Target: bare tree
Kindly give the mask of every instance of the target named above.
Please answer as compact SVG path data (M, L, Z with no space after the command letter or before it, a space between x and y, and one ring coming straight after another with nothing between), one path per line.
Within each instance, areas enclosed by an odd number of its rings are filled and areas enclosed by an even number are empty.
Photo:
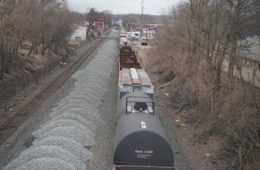
M231 27L229 33L229 40L231 44L231 47L229 57L229 70L228 68L229 77L231 81L231 87L233 83L234 71L234 69L235 65L239 63L239 50L240 52L238 41L242 38L243 34L245 31L245 29L251 29L248 23L249 23L256 20L253 19L259 14L259 1L255 0L228 0L228 6L229 20Z
M18 55L18 50L20 45L22 41L29 41L32 45L30 48L29 55L35 50L41 47L41 52L44 56L47 50L54 50L61 46L65 44L68 36L72 33L72 26L74 22L75 18L73 13L68 10L67 1L51 0L1 0L0 3L0 60L0 68L1 72L0 77L3 80L5 73L9 73L13 68L16 68L16 63Z
M0 19L1 23L0 24L0 66L1 71L0 74L0 79L3 79L5 73L9 73L13 62L15 59L17 55L19 40L19 35L16 35L20 32L19 31L15 25L13 25L13 21L14 19L12 15L13 12L15 8L15 1L13 0L4 0L0 1L0 14L1 12Z
M259 36L259 25L260 5L259 0L230 0L226 1L222 0L189 0L171 11L171 14L163 20L162 25L155 41L156 47L160 55L165 70L173 69L176 75L184 87L188 89L189 93L196 99L194 103L198 113L193 119L199 122L198 128L194 136L197 143L201 139L206 140L209 135L212 135L212 130L225 134L229 133L232 138L238 143L242 141L242 145L236 146L238 150L247 145L253 148L257 148L259 144L259 104L259 91L247 84L234 78L234 68L241 69L242 65L240 61L241 50L249 50L249 46L241 45L243 40L250 35ZM252 162L252 159L246 157L247 155L240 155L238 162L240 169ZM248 150L244 148L243 153L258 154L253 150ZM227 65L228 74L227 76L222 68ZM241 135L241 138L235 138L236 134ZM230 162L237 158L233 156Z
M89 34L91 29L95 30L94 23L95 21L102 22L110 27L111 27L112 21L112 13L109 11L104 11L100 12L93 8L91 8L88 13L85 14L85 18L89 23L89 24L86 35L89 40Z
M98 12L93 8L91 8L89 12L86 14L85 13L86 19L89 23L89 24L86 35L89 40L89 34L91 29L94 29L94 22L97 21L98 17L99 19L99 12Z

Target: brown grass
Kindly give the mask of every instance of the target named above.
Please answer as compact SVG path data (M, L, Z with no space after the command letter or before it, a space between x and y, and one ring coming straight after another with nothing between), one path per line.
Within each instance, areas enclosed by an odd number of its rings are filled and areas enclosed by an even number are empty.
M160 76L173 70L176 75L175 85L171 92L172 99L172 103L179 112L180 116L185 118L185 122L191 124L189 131L192 133L192 141L193 145L212 145L214 141L219 140L214 151L217 156L212 158L214 162L219 162L220 168L226 169L230 168L237 169L255 169L259 163L260 150L259 145L260 133L259 116L260 96L260 90L237 79L235 81L234 86L230 88L229 80L225 73L222 73L221 88L216 94L212 93L212 85L210 80L207 80L210 76L203 67L200 68L189 77L189 72L185 69L185 65L179 64L183 62L178 52L174 62L173 59L170 67L168 60L163 59L165 54L160 52L156 47L152 47L142 57L146 66L146 70L151 75L156 74L164 79L156 79L156 84L161 84L166 81L167 76Z

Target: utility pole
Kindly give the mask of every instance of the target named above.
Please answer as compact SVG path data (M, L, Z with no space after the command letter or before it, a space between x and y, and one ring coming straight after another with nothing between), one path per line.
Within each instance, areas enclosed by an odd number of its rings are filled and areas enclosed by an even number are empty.
M144 0L141 0L141 13L143 17L144 9Z
M143 29L143 24L144 20L143 22L144 8L144 0L141 0L141 35L142 37Z

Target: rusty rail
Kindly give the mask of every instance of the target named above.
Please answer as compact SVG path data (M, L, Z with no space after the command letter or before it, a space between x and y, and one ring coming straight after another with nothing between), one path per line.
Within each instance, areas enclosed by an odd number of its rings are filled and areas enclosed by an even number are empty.
M11 117L4 123L0 126L0 145L4 143L19 127L22 123L26 121L32 114L32 113L36 111L38 107L64 84L71 76L89 57L103 42L106 38L102 38L98 40L88 49L87 53L81 56L73 63L67 68L59 75L45 88L38 94L28 103L20 109Z

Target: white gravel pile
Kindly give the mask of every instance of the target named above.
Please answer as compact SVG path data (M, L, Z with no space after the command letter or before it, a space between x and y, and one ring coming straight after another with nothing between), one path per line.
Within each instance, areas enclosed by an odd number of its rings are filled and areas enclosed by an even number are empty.
M23 164L19 167L13 170L77 170L77 168L68 163L67 162L57 158L37 158ZM6 169L5 167L4 169Z
M85 164L77 157L73 154L68 151L65 150L58 146L54 146L50 145L48 146L43 145L35 147L34 147L27 150L22 153L20 157L17 158L17 159L7 166L7 168L11 169L15 169L20 167L20 165L22 165L34 159L41 158L56 158L62 160L75 167L76 169L81 170L86 170L86 164Z
M50 123L55 122L59 120L74 120L79 122L83 124L87 127L90 127L93 131L96 127L96 125L88 119L84 117L78 113L68 112L64 112L66 113L61 114L56 117L55 117L51 120L45 124L43 125L46 125Z
M85 125L78 121L70 119L57 119L56 121L52 121L47 123L47 124L42 125L40 129L34 132L34 134L33 134L35 137L40 136L43 134L45 134L53 129L57 127L75 127L79 129L81 130L79 131L86 131L92 137L94 137L94 133L93 132L94 128L90 126L88 127L85 126Z
M58 146L68 151L78 157L82 162L86 162L86 160L89 160L93 156L91 152L85 149L82 150L82 149L84 146L80 143L79 143L72 139L63 137L48 137L50 138L45 138L42 140L35 140L32 147L38 147L44 145Z
M87 170L87 162L92 158L93 154L88 149L95 144L95 130L98 125L102 125L103 120L102 120L99 112L99 108L103 102L105 94L108 89L108 81L112 72L113 68L117 62L117 41L113 40L108 40L100 49L95 56L86 67L75 73L72 77L77 80L74 88L69 94L69 95L60 101L50 114L52 119L40 126L41 127L32 134L36 137L36 139L31 147L21 153L18 158L9 163L3 170L75 170Z
M84 118L88 118L88 120L91 120L96 121L100 118L100 114L99 116L97 108L93 108L93 105L89 105L85 104L84 106L72 106L67 108L65 104L64 106L65 107L51 113L50 116L54 118L54 120L59 119L61 117L66 117L66 115L69 116L73 116L73 113L77 115L83 116ZM70 101L71 100L67 101L70 102ZM87 99L86 100L87 102ZM76 108L77 107L79 108ZM87 124L86 125L87 127Z

